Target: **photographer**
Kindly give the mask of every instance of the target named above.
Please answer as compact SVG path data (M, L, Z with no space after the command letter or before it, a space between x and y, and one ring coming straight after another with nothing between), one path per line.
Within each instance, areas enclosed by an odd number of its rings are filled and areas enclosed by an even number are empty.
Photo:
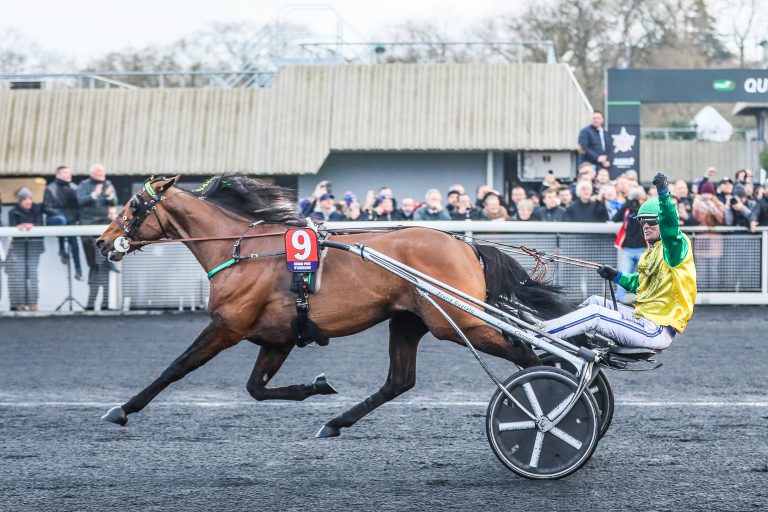
M757 225L757 220L753 213L755 211L757 204L754 200L749 199L745 190L742 188L735 191L735 193L730 199L725 212L726 225L744 227L754 232Z
M302 217L308 217L317 210L319 199L325 195L332 196L331 187L331 182L327 180L323 180L317 184L313 192L309 197L301 199L299 206Z

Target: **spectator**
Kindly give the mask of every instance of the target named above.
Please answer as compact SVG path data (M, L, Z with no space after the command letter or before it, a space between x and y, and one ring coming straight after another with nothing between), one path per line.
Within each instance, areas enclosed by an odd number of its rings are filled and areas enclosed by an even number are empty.
M565 220L571 222L606 222L608 218L607 212L604 206L601 202L591 199L593 190L591 184L587 181L582 181L577 184L577 192L578 200L566 209L566 216Z
M476 220L480 218L480 214L478 210L473 207L472 200L470 196L466 194L461 194L456 208L451 214L451 218L454 220Z
M47 209L55 211L57 215L52 215L46 219L46 225L75 225L78 221L79 209L77 195L77 187L72 182L72 172L67 166L59 166L56 171L54 180L45 188L44 204ZM77 237L59 237L59 256L63 264L69 265L70 255L74 264L76 280L83 280L79 246ZM65 241L69 244L69 254L65 248Z
M441 203L442 199L441 193L436 189L429 189L425 196L426 203L414 212L413 216L413 220L418 221L450 220L450 216L447 211L443 208Z
M734 184L730 177L724 177L719 183L717 187L717 197L720 202L726 205L730 204L730 200L733 195Z
M552 189L544 190L542 197L543 205L534 210L532 221L533 220L548 222L561 222L565 220L565 208L558 205L558 200L557 193Z
M507 205L507 210L510 216L511 217L517 214L517 204L527 198L527 194L525 188L519 185L517 185L512 188L511 197L511 204ZM500 198L500 194L496 192L495 194Z
M40 257L44 250L44 242L42 238L31 237L29 238L13 238L7 255L6 266L11 310L20 311L37 311L39 294L38 270ZM8 217L10 226L15 226L21 231L29 231L35 226L44 225L43 213L51 217L57 213L49 209L44 205L34 203L31 191L26 187L20 189L17 194L17 203L9 212Z
M310 196L301 200L299 204L299 208L300 212L303 217L310 217L312 213L316 211L318 199L325 194L330 194L330 187L331 183L327 180L323 180L318 183Z
M599 188L611 182L609 170L605 168L600 168L596 175L595 185Z
M757 219L759 215L758 207L756 201L749 199L746 192L743 188L739 188L735 192L728 205L726 205L725 218L726 225L732 226L745 227L754 233L758 223Z
M541 201L540 194L534 191L530 191L528 194L528 199L532 202L534 206L534 211L539 205L540 207Z
M399 210L400 214L404 220L413 220L413 215L416 208L414 199L410 197L402 198L401 205Z
M677 202L679 219L682 225L697 225L694 216L693 218L692 209L693 201L686 182L683 180L677 180L671 189L671 193Z
M510 220L510 216L506 209L502 206L500 196L490 191L486 196L484 202L484 206L481 215L481 220L504 221Z
M697 223L704 226L712 227L724 224L724 206L716 196L714 186L711 182L705 181L700 186L699 193L694 199L692 210Z
M693 207L693 214L699 225L710 227L711 231L698 233L694 241L694 250L696 254L696 264L700 269L702 276L708 276L705 283L701 283L700 286L705 286L718 291L724 284L720 270L720 266L723 253L723 242L721 234L714 231L713 227L724 224L724 205L716 198L714 185L707 180L701 183L699 187L699 194L694 198Z
M345 219L348 221L359 221L366 220L362 216L361 205L356 199L350 202L345 211Z
M717 173L717 168L711 166L706 169L704 176L694 181L693 186L693 190L694 194L700 194L701 186L704 182L712 180Z
M451 189L447 195L447 203L446 208L450 215L454 210L457 206L461 192L457 190Z
M635 187L640 186L638 175L636 170L630 169L625 172L624 175L627 179L630 190Z
M746 190L746 186L752 183L752 173L751 169L745 169L747 168L737 171L734 177L735 182L734 185L734 193L739 190L742 189Z
M598 197L603 203L606 209L608 216L611 217L620 209L623 203L619 202L618 200L615 186L609 183L607 183L600 186Z
M399 221L404 219L399 211L395 210L394 205L394 200L389 197L385 197L380 201L378 205L374 210L374 221Z
M619 250L618 269L624 274L635 273L640 258L647 248L642 226L636 219L639 208L648 198L645 190L641 187L636 187L629 191L628 199L612 217L612 222L621 222L622 225L613 245ZM616 291L617 300L623 300L627 291L619 286Z
M757 202L758 210L755 216L759 226L768 226L768 181L762 187L758 187L755 193L755 197Z
M571 184L570 188L572 193L576 196L576 186L578 182L584 181L588 181L593 188L593 194L597 194L594 190L594 184L596 173L593 166L590 163L586 162L580 165L577 172L577 178L575 182Z
M76 193L80 209L79 220L80 224L109 224L111 220L109 208L117 206L117 198L115 190L110 181L106 179L106 172L104 166L100 164L94 164L89 171L89 177L81 182L78 187ZM95 300L99 287L103 285L102 309L107 309L109 290L109 271L118 271L112 263L103 258L95 246L96 237L84 236L81 239L86 260L89 267L89 298L86 309L93 310Z
M529 199L524 199L518 203L517 207L517 211L516 215L511 219L517 221L529 221L534 220L532 217L534 209L534 203Z
M603 126L604 119L601 111L595 111L592 115L592 123L584 128L579 132L578 141L579 163L584 162L588 162L597 167L610 168L610 149Z
M616 190L617 196L617 201L623 204L627 199L630 189L628 177L621 175L616 178L615 183Z
M497 195L501 195L499 191L493 189L487 185L479 185L476 190L476 196L475 205L478 210L482 210L484 206L484 200L487 194L491 192Z
M562 187L558 192L558 198L561 206L566 209L572 205L573 196L571 190L566 187Z
M336 205L334 203L335 197L331 194L325 193L320 196L316 203L315 209L310 216L320 222L331 221L341 221L346 219L343 214L337 211Z
M545 175L540 188L541 193L548 189L553 188L557 189L560 185L558 181L555 176L554 171L550 168Z

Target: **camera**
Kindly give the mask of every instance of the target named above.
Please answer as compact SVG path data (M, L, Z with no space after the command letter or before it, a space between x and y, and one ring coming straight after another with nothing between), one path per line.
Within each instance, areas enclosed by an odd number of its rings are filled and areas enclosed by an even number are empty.
M732 206L738 203L739 201L736 197L732 197L730 200L730 205Z

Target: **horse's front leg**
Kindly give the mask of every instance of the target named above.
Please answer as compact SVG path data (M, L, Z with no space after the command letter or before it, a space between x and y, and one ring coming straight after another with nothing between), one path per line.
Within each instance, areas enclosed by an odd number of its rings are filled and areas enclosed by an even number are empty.
M153 382L123 405L110 409L101 419L124 426L127 422L127 415L140 411L163 390L172 383L179 380L192 371L203 365L223 350L236 344L242 339L242 335L229 329L220 321L214 320L205 328L191 345Z
M291 385L282 387L266 388L267 384L279 370L293 348L293 345L275 347L271 346L265 346L261 348L253 370L247 384L247 390L253 398L260 401L276 399L301 401L311 396L319 394L325 395L338 393L326 380L324 375L317 376L312 384L302 385Z

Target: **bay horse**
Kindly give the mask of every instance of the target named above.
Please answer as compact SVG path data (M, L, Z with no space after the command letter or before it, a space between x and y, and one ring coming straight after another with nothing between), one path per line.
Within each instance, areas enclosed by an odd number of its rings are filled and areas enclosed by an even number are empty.
M195 340L158 378L121 406L112 408L102 419L125 426L129 415L139 412L165 388L206 363L223 350L247 340L261 347L246 388L254 400L303 400L311 396L337 393L323 377L307 385L268 386L298 342L290 324L297 317L296 293L289 291L293 279L283 257L273 255L283 249L283 237L288 228L308 225L297 213L294 191L254 180L243 174L224 174L211 179L195 192L175 186L178 177L149 179L96 241L100 252L115 262L125 254L114 250L114 245L131 241L129 253L145 242L166 239L183 241L207 273L232 258L233 244L251 222L253 237L241 240L242 254L260 254L266 257L241 261L212 275L208 308L211 320ZM417 346L428 331L438 339L464 344L449 323L408 282L350 253L327 248L322 251L315 292L310 295L310 319L326 339L352 335L388 319L390 368L385 383L375 394L324 424L316 437L338 437L342 428L351 427L366 414L412 388L415 384ZM573 308L554 287L532 281L518 262L494 247L463 241L448 233L428 228L414 227L382 231L331 233L330 240L347 244L362 243L491 305L503 298L516 299L548 319L568 312ZM441 301L442 305L478 350L525 367L540 363L529 345L510 339L474 316Z

